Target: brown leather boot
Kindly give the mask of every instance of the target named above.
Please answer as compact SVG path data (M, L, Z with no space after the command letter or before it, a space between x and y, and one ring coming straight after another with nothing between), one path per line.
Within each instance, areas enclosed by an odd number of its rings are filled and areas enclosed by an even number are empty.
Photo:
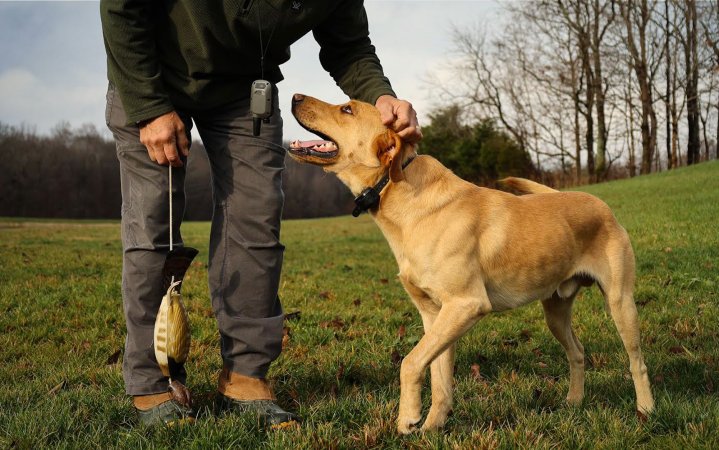
M223 368L219 375L218 386L218 391L223 395L233 400L245 401L260 400L275 400L275 397L269 384L266 379L248 377L231 371L227 368Z
M169 392L164 393L136 396L133 397L133 403L136 409L142 411L146 411L163 403L170 400L171 396Z
M284 410L275 403L275 397L267 380L263 379L248 377L231 371L224 367L219 376L218 393L215 404L215 409L217 414L227 411L238 413L255 413L261 425L267 429L280 429L295 426L299 423L299 417Z
M181 425L195 422L195 414L193 410L176 402L169 391L164 393L136 396L133 397L133 403L136 409L140 423L146 426L152 426L162 424L169 426Z

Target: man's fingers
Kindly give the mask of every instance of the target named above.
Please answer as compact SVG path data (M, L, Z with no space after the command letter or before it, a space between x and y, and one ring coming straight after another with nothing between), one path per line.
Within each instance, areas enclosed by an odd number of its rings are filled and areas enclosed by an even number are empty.
M400 100L390 95L383 95L378 98L374 105L378 108L383 125L390 127L404 140L411 143L418 143L422 138L422 134L419 127L416 112L411 103L404 100Z
M154 162L161 164L166 164L167 162L162 147L157 145L148 143L149 144L145 144L148 151L149 158Z
M190 144L188 139L186 135L184 127L177 131L176 141L177 139L177 145L178 149L183 156L187 157L189 154L189 150Z
M410 142L417 142L421 139L422 135L418 130L419 126L417 122L417 114L411 103L405 100L400 100L387 94L377 99L375 103L380 114L380 118L383 124L393 129L401 138L405 138Z
M154 162L157 162L154 152L154 150L149 147L146 146L150 160Z
M391 107L390 106L387 106L379 108L380 115L383 125L391 125L393 124L395 120L395 116L393 111Z
M405 129L410 126L411 122L410 123L410 119L408 116L404 116L398 115L396 120L394 122L394 127L395 131L399 132Z
M410 126L397 133L401 139L406 141L410 143L418 143L423 137L419 126Z
M186 134L185 126L181 118L173 111L142 123L139 128L140 134L140 141L147 147L149 156L152 161L162 165L170 164L175 167L179 167L183 166L182 157L188 156L190 144L189 139Z
M412 107L410 103L406 102L401 102L398 106L396 112L396 118L395 125L396 131L400 131L408 127L412 122L416 122L416 116L414 116Z
M177 150L177 146L175 141L173 138L171 141L165 144L163 148L166 159L172 167L182 167L183 165Z
M409 103L404 103L398 110L397 119L394 124L394 128L400 137L401 138L411 143L416 143L420 141L422 137L421 131L420 131L417 119L416 114Z
M168 162L162 146L160 145L155 145L157 146L153 146L153 150L155 160L158 164L162 165L166 165Z

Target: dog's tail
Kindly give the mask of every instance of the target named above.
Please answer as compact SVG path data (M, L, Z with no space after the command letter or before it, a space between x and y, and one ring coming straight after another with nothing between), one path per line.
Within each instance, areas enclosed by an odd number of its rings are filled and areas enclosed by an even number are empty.
M548 193L555 193L559 191L539 183L527 179L514 177L508 177L498 181L502 186L523 194Z

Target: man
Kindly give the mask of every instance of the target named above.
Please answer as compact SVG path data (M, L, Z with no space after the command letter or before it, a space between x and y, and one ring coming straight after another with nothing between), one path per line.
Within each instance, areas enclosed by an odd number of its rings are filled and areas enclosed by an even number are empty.
M267 425L278 425L298 419L275 404L275 398L265 378L271 362L277 358L281 350L283 313L277 293L284 248L279 240L283 195L280 184L286 150L282 148L282 121L277 98L274 94L274 113L257 138L253 136L249 97L252 81L263 78L275 84L283 79L278 66L290 59L289 45L311 30L320 46L320 62L348 96L375 103L385 122L407 140L416 143L421 137L414 110L408 102L396 99L370 42L366 14L361 0L290 1L274 0L227 0L220 2L102 0L100 6L108 63L107 123L115 137L122 181L123 300L127 331L123 368L126 389L144 423L172 422L193 415L192 411L174 402L168 392L168 380L162 376L153 353L153 326L163 292L161 272L169 246L168 165L173 166L173 232L177 246L182 244L179 228L183 214L185 165L190 145L190 130L194 120L211 163L214 207L210 239L209 284L213 308L220 332L223 366L218 385L218 404L222 410L255 411Z

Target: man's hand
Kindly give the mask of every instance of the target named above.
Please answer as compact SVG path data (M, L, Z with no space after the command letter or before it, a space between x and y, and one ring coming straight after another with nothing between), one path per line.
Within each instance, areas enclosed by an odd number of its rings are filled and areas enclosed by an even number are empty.
M177 113L173 111L141 123L139 127L140 131L140 142L146 146L150 159L155 162L162 165L170 164L174 167L179 167L183 166L178 150L184 156L188 156L189 152L189 141L186 135L185 125Z
M416 112L410 103L404 100L398 99L390 95L382 95L376 101L375 106L378 108L383 124L392 128L403 140L416 145L422 138L422 134L418 124Z

